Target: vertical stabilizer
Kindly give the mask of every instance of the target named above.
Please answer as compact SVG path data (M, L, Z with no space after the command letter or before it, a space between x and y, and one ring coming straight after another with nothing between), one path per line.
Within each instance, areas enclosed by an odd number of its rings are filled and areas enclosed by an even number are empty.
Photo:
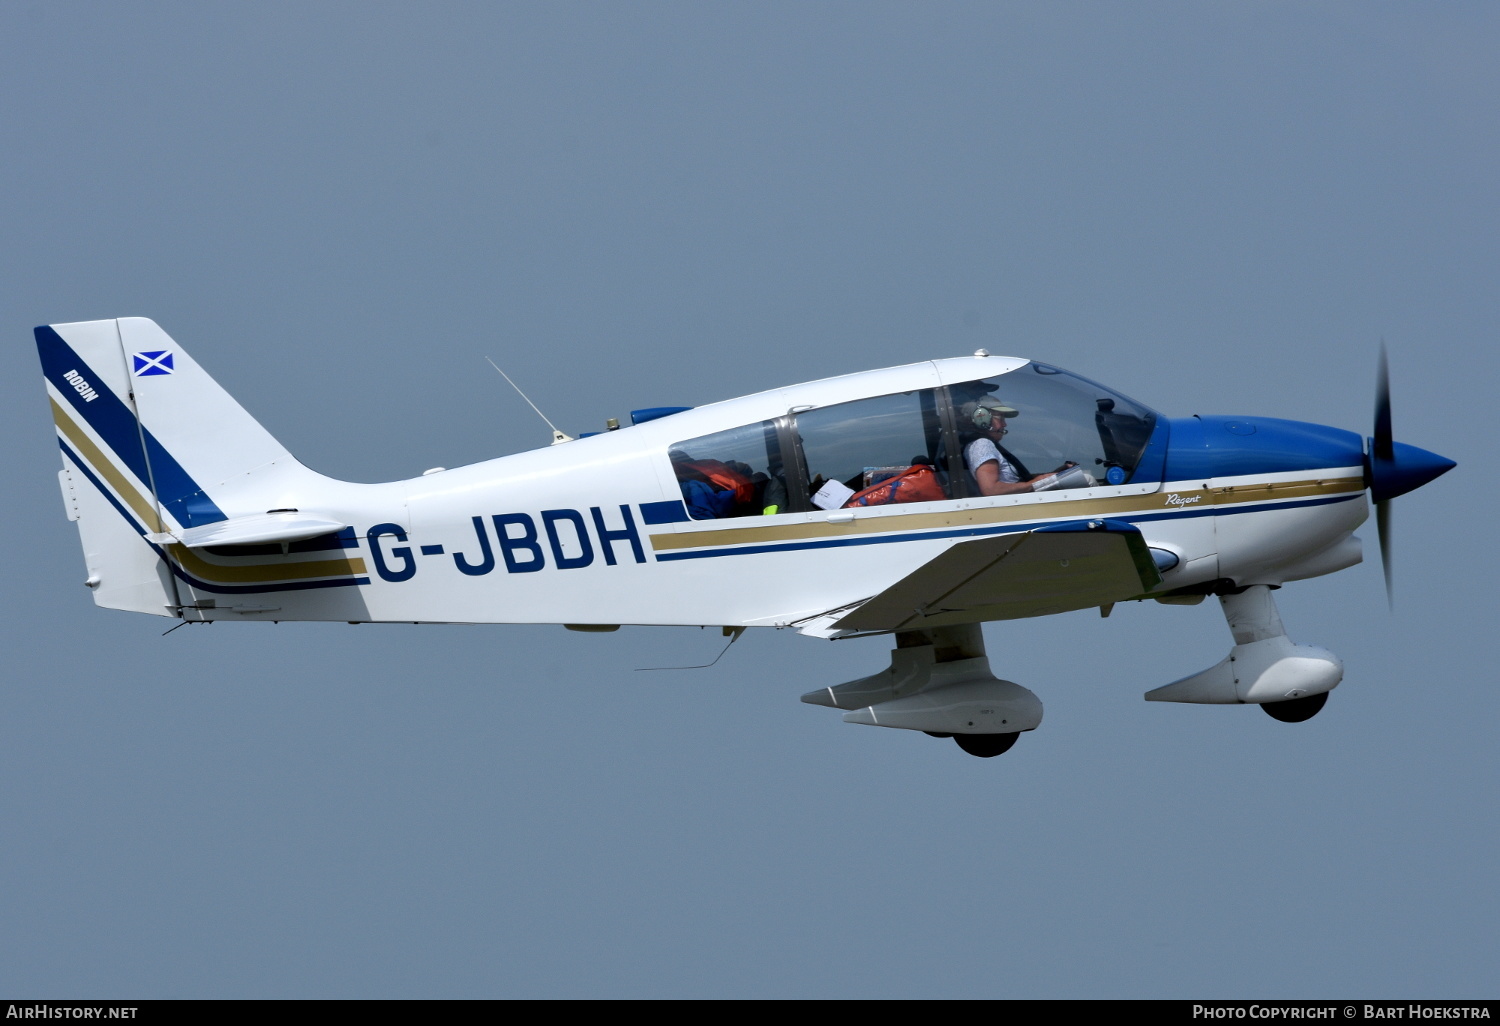
M226 493L244 488L257 471L301 470L285 449L155 323L142 317L40 326L34 332L64 463L62 486L70 518L78 522L88 564L89 583L98 605L175 616L183 602L167 556L173 543L184 531L226 520Z

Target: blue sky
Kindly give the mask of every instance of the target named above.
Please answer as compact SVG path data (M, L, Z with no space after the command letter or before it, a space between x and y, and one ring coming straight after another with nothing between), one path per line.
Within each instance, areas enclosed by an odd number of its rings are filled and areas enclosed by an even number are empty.
M1493 479L1500 16L1487 4L135 4L12 3L0 10L0 298L16 371L0 379L13 524L6 574L0 743L0 992L44 996L1493 997L1496 985L1494 547L1480 527L1499 499ZM696 404L812 378L974 350L1045 359L1106 383L1168 414L1262 414L1370 430L1378 342L1390 345L1397 438L1458 459L1459 469L1396 505L1397 611L1387 612L1377 560L1278 593L1290 635L1342 655L1347 678L1315 721L1285 726L1252 709L1147 705L1141 693L1221 659L1230 641L1217 608L1136 605L987 627L995 670L1040 694L1047 722L999 760L976 760L924 736L850 726L797 696L883 667L887 646L753 631L711 671L639 674L633 667L707 661L722 644L714 631L638 628L589 637L549 626L212 625L160 636L168 621L94 608L54 481L58 462L29 331L34 324L129 315L155 318L310 467L351 480L389 480L545 444L547 431L483 361L495 358L565 431L593 430L636 407Z

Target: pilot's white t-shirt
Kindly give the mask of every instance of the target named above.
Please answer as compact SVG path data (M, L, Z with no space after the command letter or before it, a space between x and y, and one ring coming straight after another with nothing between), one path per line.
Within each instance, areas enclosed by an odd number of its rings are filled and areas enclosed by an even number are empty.
M965 463L970 473L974 474L981 465L992 460L998 462L1000 482L1013 483L1020 481L1019 475L1011 463L1002 455L994 442L986 437L981 437L968 444L964 450Z

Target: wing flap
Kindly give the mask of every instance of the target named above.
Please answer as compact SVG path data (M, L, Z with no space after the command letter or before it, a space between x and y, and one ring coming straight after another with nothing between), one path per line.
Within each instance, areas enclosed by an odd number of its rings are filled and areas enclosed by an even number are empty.
M1117 521L1100 520L1059 525L961 542L827 626L830 633L905 630L956 623L1024 618L1102 605L1139 596L1157 586L1161 579L1140 531L1133 524Z

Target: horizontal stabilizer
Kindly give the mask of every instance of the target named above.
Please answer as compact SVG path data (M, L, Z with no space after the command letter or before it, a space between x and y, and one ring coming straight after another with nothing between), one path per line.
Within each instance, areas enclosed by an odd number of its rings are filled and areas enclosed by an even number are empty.
M1142 534L1134 525L1122 521L1097 520L1074 522L960 542L833 623L828 633L908 630L958 623L1024 618L1098 606L1141 596L1162 581Z
M202 548L216 546L295 542L338 532L349 526L343 522L319 515L296 512L280 512L235 517L199 527L182 530L175 535L164 537L161 541L177 541L189 548Z

